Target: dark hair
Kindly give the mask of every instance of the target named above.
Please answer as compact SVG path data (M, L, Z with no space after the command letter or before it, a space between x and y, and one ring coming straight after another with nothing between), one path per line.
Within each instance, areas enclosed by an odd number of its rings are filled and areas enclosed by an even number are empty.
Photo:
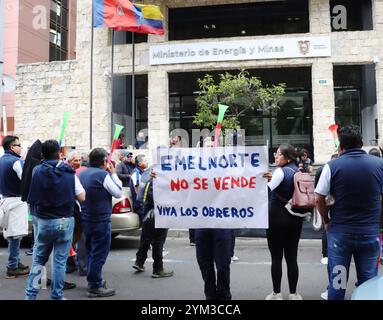
M303 156L305 154L306 154L308 158L309 155L308 150L303 148L302 148L299 153L299 158Z
M361 148L363 145L362 137L360 129L360 127L355 125L348 125L339 129L338 130L338 136L341 148L346 150L356 148Z
M381 155L380 151L376 148L373 148L369 150L368 154L371 155L378 157L381 157Z
M4 151L10 150L12 143L20 139L16 136L5 136L3 140L3 147Z
M60 147L58 142L55 140L47 140L43 143L42 144L42 155L45 160L57 160L59 156L60 151Z
M89 163L90 167L96 167L98 168L102 166L107 159L108 158L108 154L106 150L102 148L96 148L92 150L89 155Z
M297 159L297 153L294 147L290 144L283 144L279 146L279 149L281 153L286 159L290 159L292 162L296 163Z
M140 154L136 156L135 159L135 164L138 168L138 165L142 162L145 157L145 155L141 154Z

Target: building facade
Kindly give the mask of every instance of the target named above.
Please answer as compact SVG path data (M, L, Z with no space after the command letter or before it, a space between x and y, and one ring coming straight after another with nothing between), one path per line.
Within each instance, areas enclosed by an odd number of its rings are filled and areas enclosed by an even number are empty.
M77 0L71 0L58 1L54 0L21 0L17 1L11 0L5 0L4 7L4 39L3 43L4 49L3 55L4 60L3 71L4 86L2 89L2 106L6 106L7 124L8 134L14 133L14 117L15 95L14 86L16 74L16 65L37 62L46 62L60 60L75 59L76 55L76 10Z
M334 150L334 142L328 127L335 122L341 125L352 123L362 126L365 145L374 145L377 138L383 134L383 66L381 48L383 44L383 1L305 0L278 1L206 0L149 1L159 5L165 17L166 35L135 36L135 122L136 132L147 128L148 148L167 143L170 131L180 128L190 133L195 129L192 118L197 110L195 99L198 95L197 79L208 73L216 77L222 72L236 72L240 69L246 69L267 84L286 83L286 94L278 111L269 114L254 110L241 117L241 129L245 129L247 145L269 145L271 153L281 143L286 142L309 149L317 164L326 162ZM124 125L127 142L133 145L131 89L132 55L131 34L101 29L94 29L93 58L93 73L91 72L91 1L82 1L77 3L77 44L75 60L45 63L24 64L17 67L15 120L17 134L27 141L59 137L60 120L64 111L72 112L64 143L80 149L88 149L90 145L108 147L115 122ZM90 75L93 74L92 121L90 121ZM114 42L113 69L112 73L112 42ZM192 136L188 144L192 146Z

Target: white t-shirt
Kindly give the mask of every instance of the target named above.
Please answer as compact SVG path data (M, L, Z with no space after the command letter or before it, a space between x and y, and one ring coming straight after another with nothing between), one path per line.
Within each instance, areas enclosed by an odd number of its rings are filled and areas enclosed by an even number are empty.
M315 193L317 193L323 196L326 196L330 194L331 180L331 172L330 168L328 164L327 164L323 167L322 172L320 178L317 185L315 189Z
M277 168L274 172L272 176L272 178L270 182L268 182L268 187L269 187L271 191L275 190L282 182L284 178L284 173L282 169L283 168Z

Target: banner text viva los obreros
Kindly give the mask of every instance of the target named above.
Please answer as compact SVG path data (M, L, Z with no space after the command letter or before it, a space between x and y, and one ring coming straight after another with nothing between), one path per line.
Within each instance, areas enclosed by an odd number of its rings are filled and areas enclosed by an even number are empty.
M158 149L153 158L157 160L154 170L157 175L153 183L155 222L156 228L268 228L268 202L267 181L262 175L268 168L268 160L267 147L233 147L201 148L184 148Z

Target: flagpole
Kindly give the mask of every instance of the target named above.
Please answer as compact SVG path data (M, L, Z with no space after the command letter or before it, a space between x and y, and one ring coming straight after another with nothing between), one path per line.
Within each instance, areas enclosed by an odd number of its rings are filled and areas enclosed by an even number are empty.
M92 28L91 35L91 50L90 71L90 100L89 121L89 127L90 125L89 134L89 141L90 149L92 149L92 136L93 132L92 131L93 121L92 117L93 115L93 60L94 40L94 15L93 0L92 3L92 15L91 30Z
M114 68L114 48L115 42L114 37L115 39L114 29L112 29L112 50L111 55L112 53L111 62L111 116L112 114L111 121L111 135L113 135L113 86Z
M136 122L135 97L135 34L136 33L132 32L132 80L131 84L132 98L132 145L133 149L135 145L136 127ZM134 5L135 0L132 0L132 4Z
M135 36L134 38L135 33L133 31L132 34L132 90L131 88L132 92L132 145L134 149L135 142L136 128L135 130L136 125L135 120L136 115L135 104Z

